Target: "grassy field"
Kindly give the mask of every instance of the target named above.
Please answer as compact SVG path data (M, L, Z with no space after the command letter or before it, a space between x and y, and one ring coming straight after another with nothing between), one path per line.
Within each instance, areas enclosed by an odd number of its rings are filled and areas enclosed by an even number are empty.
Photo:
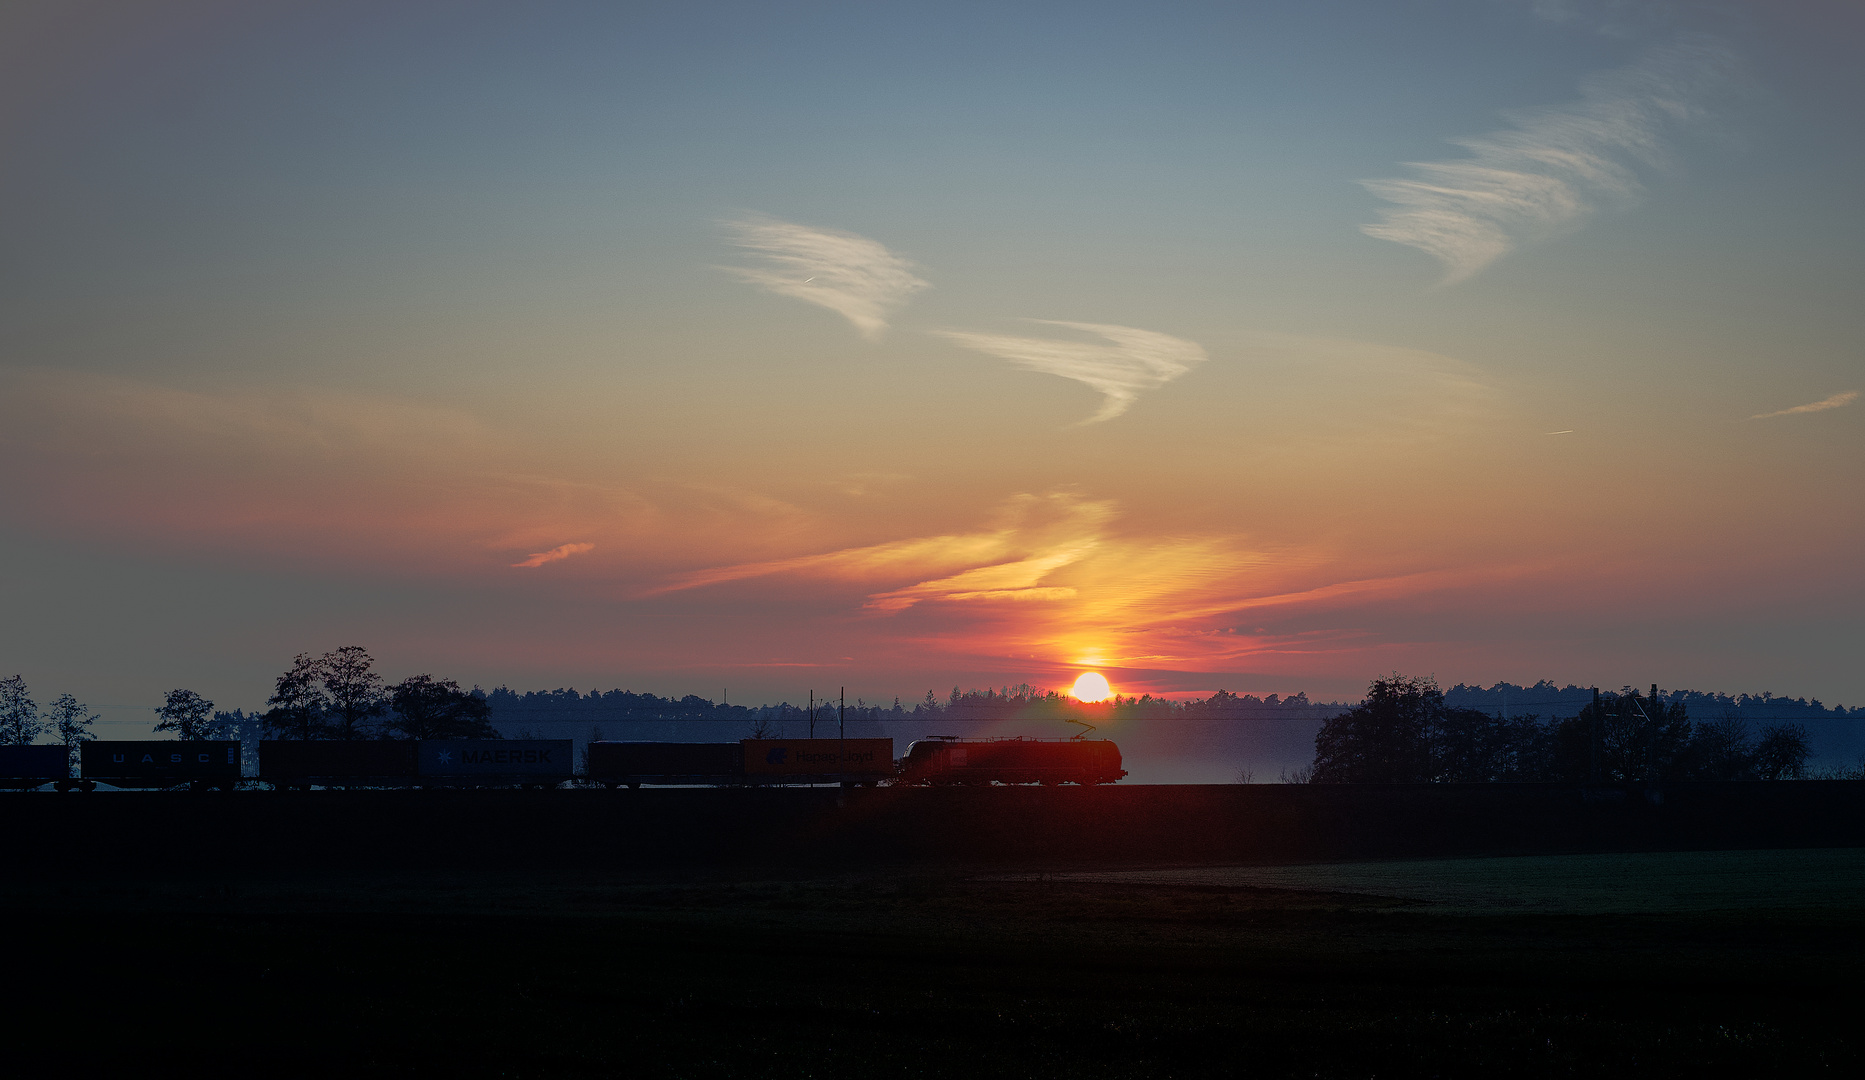
M1512 912L1645 915L1764 911L1791 908L1810 911L1855 909L1865 895L1865 849L1823 849L1630 853L1391 861L1278 867L1227 867L1075 873L1071 879L1087 881L1292 889L1387 896L1426 903L1434 913L1495 914Z
M752 1077L1850 1075L1860 1062L1861 858L1858 850L1601 856L1125 872L892 871L815 876L705 872L499 876L187 877L82 883L12 879L0 891L17 937L4 1002L17 1066L62 1059L143 1072L417 1075Z

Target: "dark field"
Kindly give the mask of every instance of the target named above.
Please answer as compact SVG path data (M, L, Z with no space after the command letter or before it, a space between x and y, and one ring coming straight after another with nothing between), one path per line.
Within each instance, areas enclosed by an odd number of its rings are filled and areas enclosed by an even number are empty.
M12 865L0 895L16 935L3 1002L14 1065L83 1061L140 1073L744 1076L1280 1076L1851 1075L1859 1064L1865 922L1865 849L1823 848L1205 866L1118 861L916 860L792 868L755 860L478 870L461 865L282 868L239 861L167 871L145 862L129 875L77 861ZM113 796L124 809L168 796Z

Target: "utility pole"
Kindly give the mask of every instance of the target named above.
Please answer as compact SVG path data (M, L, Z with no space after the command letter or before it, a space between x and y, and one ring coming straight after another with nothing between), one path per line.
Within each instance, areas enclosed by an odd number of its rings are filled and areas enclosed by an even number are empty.
M1647 718L1650 734L1648 741L1647 784L1655 784L1657 780L1656 740L1659 733L1659 724L1662 718L1662 712L1658 706L1658 685L1653 682L1649 701L1651 713Z
M809 702L808 737L813 740L813 731L815 715L814 710L813 688L809 690Z
M846 780L845 716L846 698L846 686L840 688L840 700L838 708L838 765L844 781Z
M1590 775L1592 784L1597 785L1601 782L1599 755L1600 749L1600 731L1602 720L1599 688L1595 687L1592 690L1592 721L1589 727L1590 757Z

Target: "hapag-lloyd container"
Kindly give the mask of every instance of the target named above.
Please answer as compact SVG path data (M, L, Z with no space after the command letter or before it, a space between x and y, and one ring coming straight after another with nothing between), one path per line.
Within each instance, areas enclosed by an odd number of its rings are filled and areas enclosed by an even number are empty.
M888 777L894 774L893 742L891 738L742 740L744 771L747 776L829 776L865 781Z
M573 740L423 740L418 743L418 773L423 777L474 778L544 781L560 781L572 778L574 770Z

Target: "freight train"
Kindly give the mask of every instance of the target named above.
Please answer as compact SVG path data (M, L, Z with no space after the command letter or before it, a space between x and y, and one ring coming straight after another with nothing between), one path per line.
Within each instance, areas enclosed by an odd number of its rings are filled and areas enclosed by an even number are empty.
M665 785L733 786L838 783L844 785L1112 784L1126 775L1118 747L1108 740L936 737L911 743L902 759L894 760L892 738L820 739L746 739L736 743L590 742L579 773L570 740L469 740L263 741L259 746L257 776L244 777L239 741L94 741L81 744L79 774L73 776L66 746L0 746L0 787L28 789L51 784L60 791L93 790L99 782L116 787L231 790L251 780L277 791L318 787L501 787L554 788L570 783L608 788Z

